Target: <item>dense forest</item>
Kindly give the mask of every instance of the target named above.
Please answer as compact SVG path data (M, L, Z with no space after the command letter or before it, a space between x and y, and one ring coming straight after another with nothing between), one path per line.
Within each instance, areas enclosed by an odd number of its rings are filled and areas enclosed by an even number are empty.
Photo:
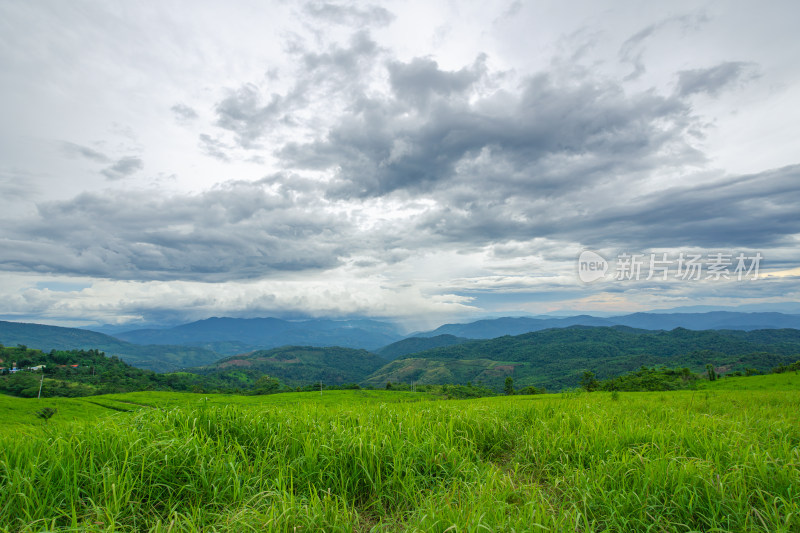
M367 378L364 382L375 387L387 382L450 383L482 382L496 390L502 389L505 378L510 377L521 386L545 387L549 390L560 390L577 386L584 370L596 372L598 379L608 379L645 367L687 367L693 372L704 372L706 365L711 364L719 374L743 372L749 367L765 373L782 364L788 364L800 358L800 330L782 329L747 331L716 330L696 331L679 328L669 331L640 330L623 326L607 327L573 326L493 339L473 341L402 355Z
M357 381L369 371L382 364L382 360L370 352L341 348L288 348L249 354L255 364L251 368L240 364L245 356L224 359L214 366L189 372L159 373L131 366L115 356L107 356L99 350L54 350L47 352L31 349L25 346L9 347L0 346L0 393L24 397L37 397L41 389L41 397L74 397L148 390L188 392L259 394L268 394L280 392L319 390L321 385L326 390L359 388ZM268 369L279 370L282 365L288 368L281 379L264 372ZM17 367L18 372L12 372L11 367ZM370 362L364 366L362 359ZM365 367L358 371L359 364ZM297 364L301 358L304 364Z
M224 380L230 385L247 389L263 374L277 377L285 384L292 387L301 387L311 382L322 382L326 385L341 385L360 382L387 363L385 359L365 350L337 347L284 346L284 347L258 351L226 358L211 365L190 370L202 375Z
M37 397L40 389L43 397L63 396L68 397L147 390L192 391L201 392L220 391L225 389L225 384L219 380L182 372L178 373L162 374L134 367L115 356L108 357L100 350L54 350L47 352L27 348L23 345L15 347L4 347L0 345L0 365L3 369L0 378L0 392L23 397ZM11 369L15 362L19 372L12 373ZM43 369L32 371L27 369L42 365Z

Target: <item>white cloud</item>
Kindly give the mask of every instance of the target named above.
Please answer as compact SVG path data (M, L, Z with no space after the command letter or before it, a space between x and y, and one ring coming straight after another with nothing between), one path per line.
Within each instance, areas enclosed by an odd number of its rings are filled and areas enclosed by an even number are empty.
M587 1L530 3L331 2L289 3L161 3L149 6L83 0L69 3L4 3L0 5L0 112L0 270L0 295L8 315L110 321L162 316L186 318L220 314L300 313L308 315L441 316L515 307L533 312L568 306L641 308L649 303L776 298L791 294L791 275L758 286L587 288L574 282L572 263L581 249L759 247L788 272L798 264L798 167L796 137L800 42L794 36L798 7L787 0L771 7L708 5L699 10L693 2L603 5ZM80 291L53 292L22 281L46 276L93 285Z

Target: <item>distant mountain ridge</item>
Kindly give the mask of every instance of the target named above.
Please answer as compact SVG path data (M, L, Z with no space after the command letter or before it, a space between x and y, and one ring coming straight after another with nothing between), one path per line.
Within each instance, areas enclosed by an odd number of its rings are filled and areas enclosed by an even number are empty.
M0 321L0 344L7 346L25 345L30 348L46 351L55 350L66 350L97 349L104 352L109 356L114 355L118 356L127 363L137 367L162 372L172 371L188 366L196 366L211 363L223 357L217 353L203 348L177 345L140 345L129 343L107 335L87 330L37 324Z
M446 324L428 332L416 333L417 337L430 337L445 334L474 339L486 339L509 335L515 335L552 328L562 328L576 325L593 326L613 326L618 325L651 330L671 330L677 328L696 330L725 329L753 330L758 329L780 329L785 328L800 329L800 315L796 315L773 312L754 312L750 313L727 311L714 311L702 313L639 313L603 318L586 315L562 318L509 317L481 320L463 324Z
M342 320L316 319L301 321L289 321L276 318L241 318L214 317L166 329L145 329L118 333L116 337L125 341L138 344L175 344L204 347L228 355L259 349L266 349L289 345L335 346L373 350L397 341L403 337L392 324L365 319L355 320Z
M424 337L430 337L444 334L473 339L486 339L509 335L515 335L552 328L561 328L575 325L598 326L612 326L617 324L607 319L585 315L580 315L575 317L557 318L507 317L492 319L485 319L463 324L445 324L429 332L419 333L415 336Z

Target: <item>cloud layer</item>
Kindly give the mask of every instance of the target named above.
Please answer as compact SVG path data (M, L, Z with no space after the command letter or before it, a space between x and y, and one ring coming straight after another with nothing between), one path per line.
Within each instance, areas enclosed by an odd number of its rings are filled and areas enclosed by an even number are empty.
M713 14L688 10L678 16L649 12L639 21L625 13L612 20L628 31L615 40L590 27L571 28L565 18L562 31L543 60L527 64L512 51L514 21L527 15L521 6L511 18L495 12L492 38L454 48L412 47L389 38L410 16L401 7L312 2L277 15L272 55L243 68L220 52L200 50L216 70L195 87L201 63L177 46L211 11L204 5L195 19L179 22L165 12L165 33L176 41L157 39L143 46L147 56L174 53L193 67L169 67L170 56L157 62L168 76L162 96L144 88L163 73L135 57L125 56L120 83L130 107L100 128L59 125L51 167L8 165L0 174L1 201L15 203L15 215L0 215L0 271L21 281L6 288L7 312L80 314L142 318L182 315L169 307L196 309L190 315L264 313L402 316L512 309L548 311L552 300L567 306L614 302L633 309L657 293L653 308L693 299L768 299L794 294L792 276L759 286L583 286L574 278L573 262L583 248L611 252L685 249L763 251L775 271L797 265L796 245L800 234L800 165L789 157L772 167L722 166L713 148L719 126L744 100L799 82L754 56L729 56L709 45L688 62L658 61L663 45L678 33L690 41L704 28L726 29ZM95 279L98 288L56 295L29 285L41 277ZM482 17L434 26L429 41L442 43ZM5 36L0 53L20 81L27 78L8 48L15 38ZM135 9L128 19L91 3L89 12L117 20L145 21ZM30 13L6 7L9 17L28 20ZM32 186L21 186L22 175L35 176ZM101 123L99 114L85 110L90 119ZM12 96L22 100L22 82Z

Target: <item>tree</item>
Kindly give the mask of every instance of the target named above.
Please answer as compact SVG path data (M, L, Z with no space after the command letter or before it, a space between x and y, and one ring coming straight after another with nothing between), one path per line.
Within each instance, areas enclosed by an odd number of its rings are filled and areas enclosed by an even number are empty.
M504 392L507 395L513 395L515 394L513 384L513 380L510 376L505 379Z
M717 375L712 364L707 364L706 367L707 372L709 380L710 381L715 381L717 377Z
M280 383L278 379L271 377L267 375L262 375L256 382L254 386L254 394L270 394L278 392L280 388Z
M599 386L599 383L595 376L594 372L588 371L584 371L579 385L588 392L596 391Z
M37 417L42 419L46 424L52 416L57 413L57 409L49 407L46 407L34 413Z

